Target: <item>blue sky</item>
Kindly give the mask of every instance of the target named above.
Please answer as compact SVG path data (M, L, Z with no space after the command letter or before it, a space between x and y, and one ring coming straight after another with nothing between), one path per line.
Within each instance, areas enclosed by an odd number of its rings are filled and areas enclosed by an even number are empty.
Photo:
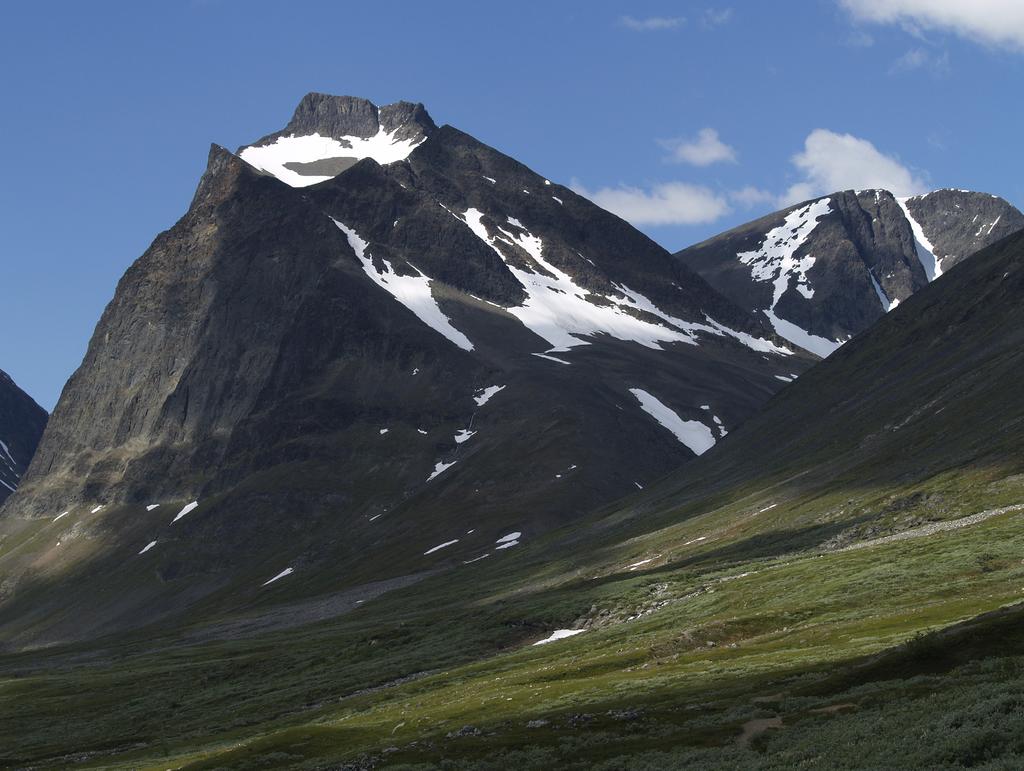
M555 180L585 191L673 251L776 208L787 201L841 188L879 185L916 190L946 186L986 190L1024 206L1019 95L1024 65L1024 4L1016 0L796 0L724 3L560 1L399 3L207 0L187 2L37 2L5 4L2 139L6 154L0 192L1 299L6 323L0 342L0 365L49 410L84 353L89 337L122 272L186 210L212 141L233 149L285 125L300 96L311 90L363 96L381 104L401 99L424 102L437 123L451 123Z

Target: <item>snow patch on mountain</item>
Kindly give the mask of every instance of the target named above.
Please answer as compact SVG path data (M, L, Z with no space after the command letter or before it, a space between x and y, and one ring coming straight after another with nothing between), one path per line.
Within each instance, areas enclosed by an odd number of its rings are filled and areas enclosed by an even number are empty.
M760 352L790 355L793 351L777 345L768 340L732 329L716 321L705 314L706 325L694 322L687 322L667 314L646 297L622 284L613 284L617 290L625 296L625 302L640 310L659 317L671 325L694 332L702 332L722 336L730 336L752 349Z
M17 463L10 451L8 445L4 441L0 440L0 449L5 457L1 458L0 459L12 467Z
M640 567L653 561L654 558L648 558L626 566L628 570L633 571Z
M262 584L262 586L268 585L282 578L292 574L294 571L292 567L288 567L267 581Z
M532 355L538 357L551 361L565 365L570 365L571 362L547 354L534 352Z
M773 310L765 310L765 314L779 335L789 341L823 358L829 355L842 345L842 341L836 341L809 333L797 325L776 315Z
M630 392L636 397L642 409L649 414L661 425L667 429L682 443L697 455L701 455L717 443L714 434L710 428L700 421L686 420L681 419L675 412L647 391L637 388L630 388Z
M888 312L899 305L899 299L890 300L878 281L875 277L873 272L869 270L868 273L873 287L878 297L884 311Z
M193 501L183 507L174 518L172 521L172 524L180 519L198 507L199 504L198 501Z
M458 543L459 539L455 539L445 542L431 548L424 552L424 556L425 556L438 551L456 543Z
M272 143L261 146L249 146L241 151L240 157L255 168L268 173L292 187L306 187L333 178L336 174L319 175L315 174L305 175L293 169L289 165L313 163L333 159L356 159L372 158L382 166L405 159L426 137L401 140L395 138L394 133L380 129L376 135L369 137L345 136L338 139L318 135L279 137Z
M563 629L553 631L548 637L532 644L535 646L546 644L580 634L587 630L571 630Z
M722 420L716 415L712 414L713 421L719 432L719 439L724 437L729 433L725 426Z
M11 452L7 443L0 439L0 484L12 493L16 491L20 480L19 465Z
M446 463L440 461L435 464L433 472L428 477L426 481L429 482L431 481L449 468L455 465L457 461L453 461Z
M464 350L472 351L474 347L471 341L461 332L455 328L441 310L431 292L431 279L410 264L409 267L418 273L414 276L398 276L389 262L382 260L383 270L378 273L371 255L367 253L368 242L359 236L357 232L343 223L332 218L335 225L344 232L364 271L371 280L386 291L430 327Z
M798 259L793 255L805 243L820 219L831 211L829 198L823 198L791 212L787 215L783 224L769 231L759 249L738 254L738 259L749 266L754 279L762 282L775 281L776 301L790 285L791 279L795 279L797 289L807 298L813 297L813 289L808 283L806 274L816 260L811 254Z
M502 386L494 385L478 390L473 397L478 407L482 407L496 394L505 388L507 386L501 385Z
M899 205L911 228L915 243L916 252L929 282L939 277L943 272L941 263L934 253L934 247L925 234L923 228L911 214L907 205L908 197L896 198L897 205Z
M662 343L673 342L699 345L698 332L720 336L729 335L756 350L790 353L787 349L733 330L709 319L706 323L683 321L663 311L648 298L624 285L615 285L617 294L599 295L580 287L572 277L545 259L543 240L531 233L517 218L506 217L509 227L497 226L493 236L483 222L484 212L471 207L463 215L453 214L467 225L474 234L494 250L526 291L527 297L524 304L506 309L526 326L553 346L547 353L564 352L575 346L590 344L583 337L604 334L622 340L632 341L649 348L662 350ZM516 246L528 255L540 270L528 270L510 262L507 250ZM666 322L662 324L642 319L639 312L650 314Z
M987 236L991 235L992 231L996 225L1000 222L1002 215L998 215L995 220L990 223L983 223L974 235L975 238L980 237L987 226L987 232L984 234ZM976 215L974 221L976 221L978 215Z
M807 280L807 273L814 264L816 258L809 254L797 259L794 255L807 240L821 218L831 211L830 198L822 198L790 212L782 224L767 233L760 247L754 250L737 254L739 260L750 267L752 277L756 282L773 282L773 295L771 306L764 312L778 334L793 343L822 356L826 356L839 347L841 343L814 335L796 325L777 316L775 309L783 294L792 286L807 299L813 298L814 290Z

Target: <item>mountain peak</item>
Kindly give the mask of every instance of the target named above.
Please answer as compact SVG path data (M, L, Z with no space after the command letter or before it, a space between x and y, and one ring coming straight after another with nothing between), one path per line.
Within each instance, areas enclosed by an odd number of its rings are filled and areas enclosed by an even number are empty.
M422 104L402 101L379 107L369 100L358 97L333 95L310 91L301 99L289 123L283 132L301 136L316 133L336 139L351 137L370 138L382 131L392 135L398 140L423 139L437 127Z
M840 191L793 205L681 251L677 256L733 301L755 315L763 315L784 338L824 357L964 258L1024 227L1024 215L1005 200L987 193L945 188L910 197L898 197L883 188Z
M239 149L239 155L252 166L294 187L304 187L332 178L364 158L371 158L382 165L402 160L435 130L436 126L422 104L402 101L380 107L363 98L310 92L301 99L287 127Z

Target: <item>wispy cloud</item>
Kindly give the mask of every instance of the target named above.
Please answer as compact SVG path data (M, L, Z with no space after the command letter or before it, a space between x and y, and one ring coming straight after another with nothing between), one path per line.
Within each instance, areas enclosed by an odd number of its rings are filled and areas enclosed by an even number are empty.
M947 32L987 45L1024 51L1024 3L1019 0L839 0L840 4L857 20L885 24L898 24L916 35L925 29Z
M945 136L948 132L932 129L926 136L926 142L931 149L941 151L947 150L947 144Z
M909 70L918 69L926 64L928 57L927 52L920 48L909 50L895 61L893 65L893 69L898 70Z
M710 8L705 10L701 16L701 25L708 29L713 29L724 25L731 21L734 13L732 8Z
M686 225L712 223L731 211L726 197L706 187L679 182L657 184L647 189L629 186L605 187L590 191L574 179L572 188L579 194L635 225Z
M945 51L941 54L935 54L923 48L919 47L909 50L895 60L890 68L890 73L895 73L919 70L926 70L935 75L949 74L950 68L949 54Z
M652 17L638 18L630 16L624 16L620 18L620 24L628 29L635 31L654 31L674 29L686 24L686 17Z
M702 167L721 162L736 162L736 153L734 148L722 142L716 130L712 128L702 128L694 138L680 138L669 140L663 140L659 143L671 152L669 159L674 162L685 163Z

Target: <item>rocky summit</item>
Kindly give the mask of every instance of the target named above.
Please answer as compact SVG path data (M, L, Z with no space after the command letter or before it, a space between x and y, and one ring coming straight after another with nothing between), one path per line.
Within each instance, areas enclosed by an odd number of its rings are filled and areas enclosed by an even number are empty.
M702 275L713 286L742 307L769 322L772 328L787 340L823 357L863 330L916 291L980 249L1024 228L1024 215L1005 200L989 194L958 190L942 190L907 198L897 198L885 190L842 191L776 212L678 252L676 257Z

